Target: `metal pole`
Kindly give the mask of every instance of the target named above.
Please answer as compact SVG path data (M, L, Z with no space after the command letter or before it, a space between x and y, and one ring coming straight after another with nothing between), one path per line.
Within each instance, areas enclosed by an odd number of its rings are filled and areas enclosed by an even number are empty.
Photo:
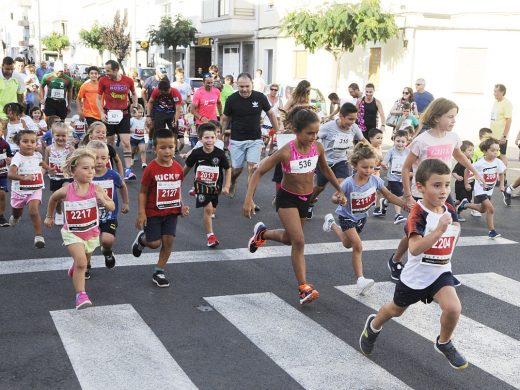
M41 62L43 57L42 58L41 39L41 25L40 6L40 0L37 0L37 4L38 22L38 49L39 53L38 54L39 58L39 62Z

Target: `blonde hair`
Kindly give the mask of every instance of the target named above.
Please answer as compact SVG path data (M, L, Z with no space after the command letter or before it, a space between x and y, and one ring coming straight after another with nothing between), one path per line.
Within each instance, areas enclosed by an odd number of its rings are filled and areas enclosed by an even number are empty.
M421 123L426 126L433 128L437 126L439 118L454 108L458 111L459 109L457 105L452 101L445 98L438 98L433 101L429 104L424 112L421 117Z
M54 122L51 126L51 133L54 138L55 132L56 130L61 129L65 129L68 136L69 128L69 127L66 123L59 121L61 122Z
M108 147L107 144L101 141L97 140L92 140L94 141L90 141L86 146L86 148L94 152L98 150L103 150L109 153Z
M72 177L79 160L87 157L92 158L95 163L96 155L91 151L86 148L78 148L70 155L66 159L65 163L63 167L63 171L66 177Z
M81 142L80 146L85 146L90 142L90 138L92 133L95 129L96 128L102 126L105 130L105 134L107 130L105 125L103 122L99 121L94 121L89 127L86 133L86 134Z

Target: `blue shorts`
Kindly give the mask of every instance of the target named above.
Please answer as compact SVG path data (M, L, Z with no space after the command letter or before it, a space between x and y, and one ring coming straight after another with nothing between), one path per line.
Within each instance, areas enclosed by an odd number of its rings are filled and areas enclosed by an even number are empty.
M403 196L404 192L403 190L403 186L402 182L394 181L388 181L387 187L390 192L396 196L400 197Z
M333 165L329 165L334 174L336 178L341 179L345 179L350 176L350 171L351 171L350 167L346 161L341 161ZM329 182L321 172L318 165L316 169L316 174L317 186L322 187L326 185Z
M0 177L0 191L9 192L8 189L8 180L7 176L3 177Z
M145 235L148 242L161 240L162 236L167 235L176 237L176 230L178 214L171 214L166 216L148 217L146 225L144 228Z
M145 144L145 142L144 138L138 139L136 139L132 137L130 137L130 144L132 148L137 148L139 144Z
M431 285L423 289L416 290L409 287L399 280L396 285L393 300L394 304L400 307L406 307L420 301L426 304L428 304L432 302L435 295L440 289L446 286L454 286L453 275L451 272L445 272L438 277Z
M355 228L358 234L360 234L361 233L363 229L367 219L366 217L356 221L352 219L343 217L344 216L339 215L339 224L342 230L343 231L344 231Z
M239 141L231 140L230 143L231 162L233 168L242 168L245 161L251 164L259 164L261 156L261 152L264 145L263 141L260 139L256 140L251 140Z

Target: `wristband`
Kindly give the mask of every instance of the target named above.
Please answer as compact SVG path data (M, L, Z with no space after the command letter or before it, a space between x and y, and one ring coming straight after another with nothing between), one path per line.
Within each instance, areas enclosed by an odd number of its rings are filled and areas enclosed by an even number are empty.
M50 216L46 216L45 219L51 219L54 217Z

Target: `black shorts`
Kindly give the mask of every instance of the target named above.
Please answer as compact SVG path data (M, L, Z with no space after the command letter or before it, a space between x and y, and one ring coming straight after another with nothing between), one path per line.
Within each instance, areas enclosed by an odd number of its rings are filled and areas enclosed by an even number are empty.
M281 163L277 163L279 164L276 164L273 174L272 181L280 184L283 178L283 172L281 167Z
M453 276L452 272L445 272L438 277L431 285L423 289L416 290L410 288L404 284L401 280L397 281L394 293L393 303L400 307L406 307L421 301L426 304L431 303L436 293L442 288L446 286L454 286Z
M91 117L85 117L85 121L86 121L88 126L89 126L93 123L97 121L101 121L102 120Z
M153 124L154 130L157 130L167 128L169 129L176 134L177 134L177 127L174 123L175 113L171 113L157 112L154 111L152 115L153 117Z
M344 231L355 228L359 235L362 231L366 223L366 217L356 221L339 215L338 217L339 221L339 224L342 230L343 231Z
M176 214L171 214L166 216L148 217L146 225L144 228L145 235L148 242L161 240L162 236L168 235L176 237L176 231L178 215Z
M7 192L5 193L9 192L8 189L8 181L7 174L6 176L0 177L0 191Z
M215 208L216 208L218 204L218 199L219 195L217 194L197 194L196 197L196 208L199 208L204 207L210 203L210 201L214 209Z
M111 124L105 123L107 130L107 136L113 136L116 134L129 134L130 132L130 115L126 114L124 114L122 120L117 124Z
M480 194L482 195L475 195L474 198L474 203L476 204L480 204L484 202L486 200L491 200L491 196L484 194Z
M499 144L500 151L501 155L505 155L506 157L507 153L507 149L508 141L506 140L504 144Z
M387 187L390 192L396 196L400 197L403 196L404 192L403 190L403 186L402 182L396 181L388 181Z
M100 233L106 233L110 234L114 236L116 235L116 230L118 225L118 221L116 220L108 220L104 222L100 222L99 227Z
M334 174L336 178L340 179L344 179L350 176L349 174L351 170L348 165L347 161L341 161L333 165L329 165ZM328 179L322 174L318 165L315 172L316 174L317 186L322 187L328 183Z
M72 182L74 180L71 178L69 179L65 179L55 180L53 179L49 180L50 184L50 186L49 187L51 192L54 192L62 188L63 184Z
M132 137L130 137L130 142L131 148L138 148L139 145L142 144L144 145L145 144L145 140L144 138L140 139L136 139Z
M46 98L44 105L45 105L44 112L47 116L55 115L59 117L64 121L67 116L68 112L66 102L64 99L58 99Z
M291 193L281 188L277 191L275 203L277 212L281 208L294 208L298 209L299 214L300 218L306 218L307 216L310 203L311 194L299 195Z

